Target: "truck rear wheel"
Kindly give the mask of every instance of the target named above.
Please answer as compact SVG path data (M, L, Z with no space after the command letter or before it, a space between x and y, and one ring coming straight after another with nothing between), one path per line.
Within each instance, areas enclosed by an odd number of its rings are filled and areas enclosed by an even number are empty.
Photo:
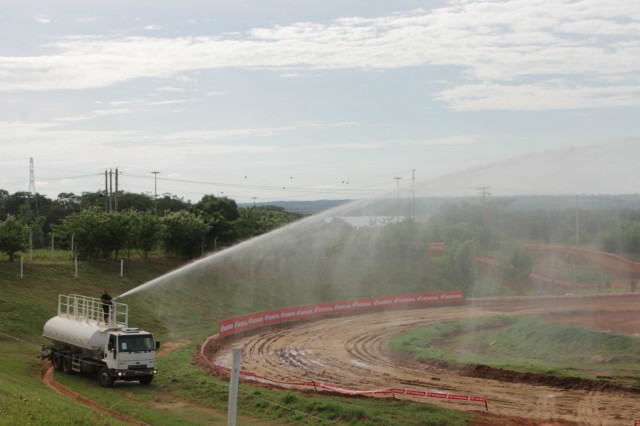
M52 355L51 360L54 370L59 371L63 369L62 361L62 357L60 353L54 352Z
M109 373L109 371L107 367L102 367L99 372L98 375L99 382L102 387L112 387L114 383L114 379L113 378Z
M67 374L71 374L73 373L72 366L72 360L71 356L65 356L62 361L62 367L65 373Z

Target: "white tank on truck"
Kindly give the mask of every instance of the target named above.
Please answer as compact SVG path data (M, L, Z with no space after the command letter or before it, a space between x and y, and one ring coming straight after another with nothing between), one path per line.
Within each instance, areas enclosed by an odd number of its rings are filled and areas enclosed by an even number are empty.
M156 352L160 346L160 342L155 340L151 333L128 326L128 305L112 301L109 309L105 310L100 299L71 294L58 296L58 314L44 324L43 335L52 341L51 345L43 345L40 357L50 359L54 368L69 373L97 373L100 384L105 387L112 387L117 380L130 381L138 381L144 385L150 384L157 372L156 365Z

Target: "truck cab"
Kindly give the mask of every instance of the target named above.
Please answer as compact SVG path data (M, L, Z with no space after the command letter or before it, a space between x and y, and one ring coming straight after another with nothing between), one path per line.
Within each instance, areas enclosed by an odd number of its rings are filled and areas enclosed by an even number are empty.
M155 365L156 352L160 345L160 341L155 341L152 334L141 330L137 328L125 328L123 329L110 332L104 353L103 361L109 370L109 377L115 380L137 380L144 384L149 384L157 372ZM109 386L109 378L99 376L101 384Z

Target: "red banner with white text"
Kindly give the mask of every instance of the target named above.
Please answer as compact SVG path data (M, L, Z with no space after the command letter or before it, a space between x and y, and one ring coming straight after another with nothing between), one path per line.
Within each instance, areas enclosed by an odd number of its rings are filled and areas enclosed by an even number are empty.
M219 322L219 333L221 337L254 329L265 326L292 321L321 317L325 315L358 313L382 309L396 309L405 307L459 303L464 301L463 291L445 291L440 292L408 294L393 296L387 296L371 298L362 298L326 303L321 303L302 306L277 309L245 315L229 318Z

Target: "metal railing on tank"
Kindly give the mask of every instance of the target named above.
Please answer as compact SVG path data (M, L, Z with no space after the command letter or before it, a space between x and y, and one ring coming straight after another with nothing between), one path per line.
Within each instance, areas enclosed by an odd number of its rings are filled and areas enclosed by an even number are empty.
M128 327L128 305L112 301L109 310L109 314L106 322L104 312L103 303L101 299L74 294L69 295L59 295L58 311L58 315L78 321L83 321L87 323L93 322L106 325L110 327Z

